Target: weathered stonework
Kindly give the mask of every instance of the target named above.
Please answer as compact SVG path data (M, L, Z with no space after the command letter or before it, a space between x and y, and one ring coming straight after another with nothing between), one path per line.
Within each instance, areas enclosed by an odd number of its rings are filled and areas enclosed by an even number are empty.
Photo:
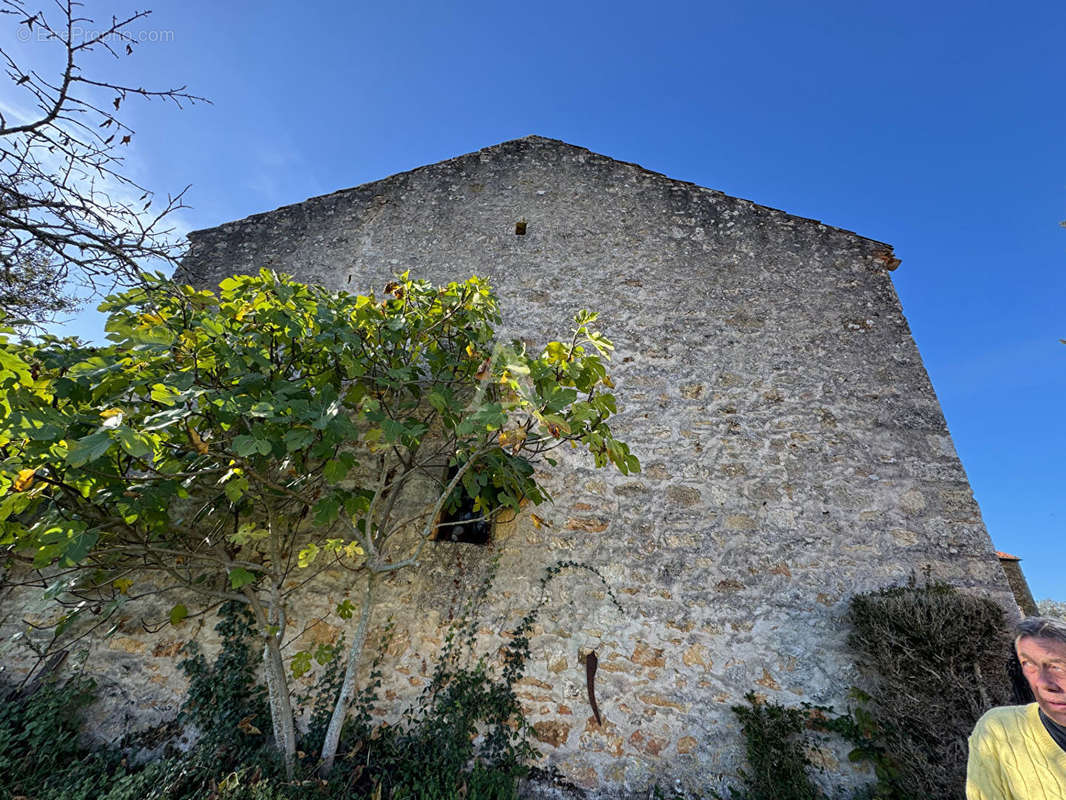
M1039 615L1039 610L1020 565L1021 559L1008 553L997 551L997 555L1015 600L1022 613L1026 615Z
M885 244L625 164L558 141L531 137L192 234L183 278L208 287L230 274L268 267L335 288L378 289L399 269L438 282L485 274L502 296L505 336L540 342L566 331L578 308L600 310L603 330L617 345L613 366L620 411L614 429L642 460L643 472L625 478L570 455L543 475L557 502L538 511L543 527L526 517L498 526L492 548L500 554L500 582L484 618L486 649L530 607L541 568L563 557L599 567L626 608L621 614L605 599L601 586L573 576L560 580L534 637L532 667L519 689L544 756L575 784L611 797L643 790L657 780L705 786L735 771L742 753L737 724L728 708L750 690L784 701L844 705L847 688L860 681L845 647L841 617L851 594L901 581L920 571L1014 605L889 277L898 262ZM440 543L419 571L397 574L374 620L378 633L391 613L397 623L385 689L389 698L414 697L422 688L456 600L457 590L487 568L491 549ZM584 656L593 650L599 658L596 692L602 718L598 724L586 700ZM350 590L339 577L312 599L307 618L326 612ZM161 702L171 703L184 686L171 667L157 685ZM339 630L314 627L303 636L328 642Z

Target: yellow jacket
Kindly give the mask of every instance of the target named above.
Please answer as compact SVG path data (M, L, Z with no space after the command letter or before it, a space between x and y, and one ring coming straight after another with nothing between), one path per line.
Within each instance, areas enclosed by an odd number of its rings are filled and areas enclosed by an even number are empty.
M1055 743L1039 718L1037 703L1027 705L994 708L982 716L970 737L966 793L967 800L1066 800L1066 753Z

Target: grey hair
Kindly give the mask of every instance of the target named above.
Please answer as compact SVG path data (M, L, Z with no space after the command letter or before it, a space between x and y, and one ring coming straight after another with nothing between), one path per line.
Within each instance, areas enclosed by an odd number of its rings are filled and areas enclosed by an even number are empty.
M1047 617L1032 616L1023 619L1015 626L1015 640L1027 637L1052 640L1066 643L1066 620Z

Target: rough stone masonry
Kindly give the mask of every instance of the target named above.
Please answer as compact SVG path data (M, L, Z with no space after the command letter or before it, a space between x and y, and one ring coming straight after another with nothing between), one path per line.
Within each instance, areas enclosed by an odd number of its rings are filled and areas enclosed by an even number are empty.
M604 331L617 345L613 366L620 412L614 428L643 461L643 473L625 478L575 456L544 470L556 503L537 511L549 524L538 528L527 516L497 527L492 548L438 542L420 572L398 576L374 624L396 617L386 698L400 700L418 693L460 588L486 569L494 550L501 557L498 587L483 614L485 646L535 602L534 585L544 566L564 557L597 565L626 607L621 614L585 579L560 580L533 642L533 661L521 693L546 760L577 785L611 797L677 778L696 787L736 771L742 746L730 707L751 689L781 701L844 705L847 688L860 681L845 646L841 621L849 596L924 572L1015 606L888 274L898 263L888 245L617 161L559 141L533 136L193 234L182 276L202 286L263 266L348 291L379 290L399 270L440 283L481 273L500 291L504 312L503 335L539 343L566 332L576 309L598 309ZM603 721L598 725L586 698L584 656L593 650L598 656L597 697ZM306 635L329 641L340 630L322 622ZM322 594L325 611L346 589L339 583ZM182 689L176 680L156 679L170 692Z

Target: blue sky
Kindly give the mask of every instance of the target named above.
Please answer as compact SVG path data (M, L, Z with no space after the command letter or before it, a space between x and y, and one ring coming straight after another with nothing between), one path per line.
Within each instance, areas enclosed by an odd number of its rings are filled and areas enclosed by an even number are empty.
M999 3L732 2L318 3L308 8L277 2L159 2L141 29L146 40L133 57L104 67L143 85L186 84L215 103L182 110L129 102L128 118L136 129L128 168L144 184L164 192L192 184L180 222L187 229L206 227L533 133L562 139L610 156L892 243L903 262L893 278L996 547L1020 555L1036 597L1066 597L1063 472L1066 442L1062 397L1066 388L1065 231L1057 224L1066 217L1066 104L1062 101L1066 58L1066 4L1059 2ZM86 11L108 17L116 7L89 1ZM20 52L42 59L42 45L30 42Z

